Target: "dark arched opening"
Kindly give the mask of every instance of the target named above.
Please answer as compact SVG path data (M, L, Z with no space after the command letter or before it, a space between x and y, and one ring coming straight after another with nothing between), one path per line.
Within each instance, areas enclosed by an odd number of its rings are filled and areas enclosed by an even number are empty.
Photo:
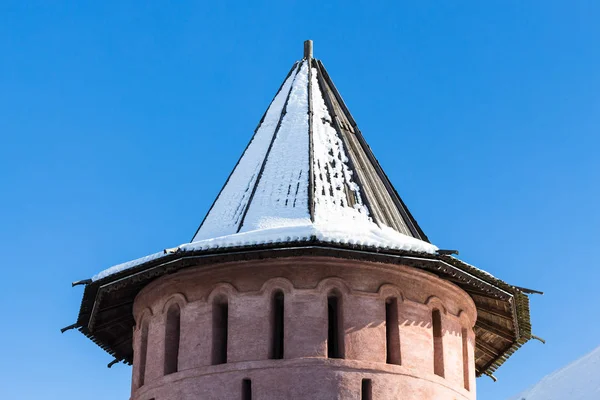
M219 297L213 303L213 313L212 340L213 338L212 347L212 365L227 363L227 350L228 328L228 302L226 297Z
M398 314L398 303L397 298L388 298L385 305L386 319L386 362L389 364L396 364L400 366L401 362L400 344Z
M271 312L271 344L270 359L284 359L284 295L282 291L276 291L272 297Z
M327 354L329 358L344 358L344 339L343 324L342 301L341 296L336 290L329 293L327 300L328 322L328 331Z
M167 313L165 328L164 353L164 376L178 371L178 360L180 340L180 310L179 305L175 303L170 306Z
M434 373L439 376L444 377L444 366L443 343L442 318L439 310L435 308L432 312L432 326L433 330L434 352Z
M138 387L144 386L147 355L148 343L148 334L149 328L147 320L144 320L141 325L140 340L139 354L138 365Z

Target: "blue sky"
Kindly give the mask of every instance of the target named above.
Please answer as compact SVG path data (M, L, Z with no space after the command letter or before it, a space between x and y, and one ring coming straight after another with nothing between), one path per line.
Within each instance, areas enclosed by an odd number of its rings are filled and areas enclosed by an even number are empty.
M547 292L532 298L533 331L549 343L530 342L498 371L499 383L483 377L478 382L479 399L500 400L516 394L546 374L600 345L597 245L600 234L600 132L600 2L589 1L388 2L254 2L250 3L204 2L1 2L0 6L0 235L4 287L0 292L4 321L1 332L0 397L4 399L87 399L128 398L130 367L119 365L106 369L110 357L74 330L61 336L59 329L76 321L82 290L69 284L115 264L189 241L249 139L255 126L294 60L302 58L302 41L315 39L315 56L324 62L384 169L431 240L442 248L459 248L462 258L511 283Z

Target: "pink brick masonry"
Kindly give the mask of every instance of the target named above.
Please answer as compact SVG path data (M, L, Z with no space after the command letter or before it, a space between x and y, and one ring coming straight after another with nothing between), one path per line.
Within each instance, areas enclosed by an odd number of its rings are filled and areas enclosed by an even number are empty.
M134 357L132 391L132 400L204 400L243 399L242 380L251 379L253 400L310 399L397 399L432 400L475 399L474 337L473 326L476 320L476 310L471 298L460 288L427 272L404 266L320 257L297 257L231 263L191 268L157 279L140 292L134 303L134 316L137 323L134 333ZM213 317L213 300L227 298L228 306L227 364L211 365ZM327 296L333 289L341 295L344 359L327 358L328 325ZM180 307L180 334L177 372L164 375L166 314L174 302ZM284 359L269 360L273 293L277 290L284 292ZM401 365L386 364L386 301L390 298L397 298ZM440 310L441 317L444 377L434 374L434 346L432 315L434 309ZM147 326L147 347L142 386L140 368L143 325ZM361 394L362 379L371 379L372 396Z

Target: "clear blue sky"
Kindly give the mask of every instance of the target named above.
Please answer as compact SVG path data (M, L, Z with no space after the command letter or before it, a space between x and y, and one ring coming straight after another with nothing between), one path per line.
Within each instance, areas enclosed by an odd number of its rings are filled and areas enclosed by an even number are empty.
M442 248L459 248L462 258L511 283L546 291L544 296L532 297L533 332L549 341L547 345L531 341L498 371L499 383L484 377L478 380L479 399L500 400L517 393L546 374L600 345L598 241L600 237L600 23L599 1L391 2L387 4L295 1L271 3L181 2L28 2L8 0L0 3L0 244L2 259L0 399L127 399L131 369L121 364L107 370L111 358L78 332L59 333L60 328L75 322L83 289L69 286L109 266L189 241L241 152L265 109L293 62L302 57L302 40L315 39L315 55L324 62L388 175L431 240Z

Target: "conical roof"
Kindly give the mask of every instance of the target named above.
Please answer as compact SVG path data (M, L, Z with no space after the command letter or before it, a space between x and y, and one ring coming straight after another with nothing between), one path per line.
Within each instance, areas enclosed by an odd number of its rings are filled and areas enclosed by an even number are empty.
M131 363L133 359L132 337L133 325L132 308L135 297L144 286L158 277L190 267L223 262L309 255L400 264L431 272L463 288L472 298L477 308L475 360L477 375L493 373L507 358L532 337L527 293L537 292L508 284L481 270L450 256L430 243L384 173L363 137L322 63L312 57L312 44L305 45L305 57L294 64L260 122L251 140L194 236L191 242L108 268L89 279L78 281L72 285L85 284L85 290L77 322L63 329L77 328L118 360Z
M427 238L400 198L375 158L321 62L313 58L309 51L303 59L294 64L257 127L251 140L193 238L192 244L217 242L222 246L308 239L312 237L322 241L365 245L433 253L437 248L429 243Z

